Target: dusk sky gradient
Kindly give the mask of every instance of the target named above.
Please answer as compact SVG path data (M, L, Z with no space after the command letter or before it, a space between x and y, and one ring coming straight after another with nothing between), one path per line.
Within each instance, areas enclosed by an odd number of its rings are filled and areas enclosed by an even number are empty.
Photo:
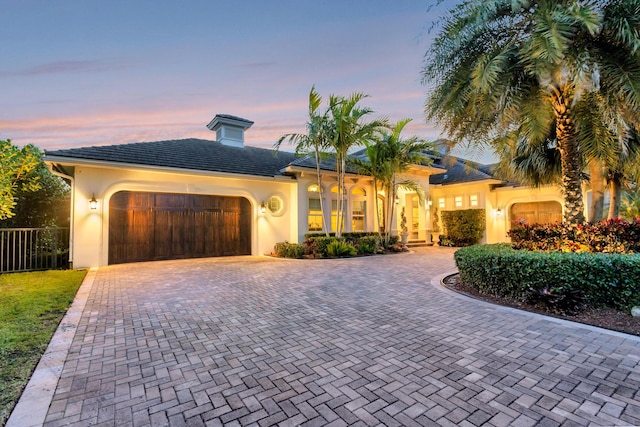
M377 115L396 120L407 117L414 119L404 132L435 140L441 131L425 121L423 110L427 89L419 82L424 55L434 35L427 31L433 21L456 2L450 0L430 9L430 0L282 0L174 1L0 0L2 21L0 28L0 84L1 92L0 139L12 139L17 146L32 143L47 150L62 148L186 138L216 139L205 126L218 113L236 115L256 122L245 134L247 145L271 147L283 133L303 132L307 115L308 93L313 84L326 101L330 94L348 95L356 90L371 95L362 104L373 108Z

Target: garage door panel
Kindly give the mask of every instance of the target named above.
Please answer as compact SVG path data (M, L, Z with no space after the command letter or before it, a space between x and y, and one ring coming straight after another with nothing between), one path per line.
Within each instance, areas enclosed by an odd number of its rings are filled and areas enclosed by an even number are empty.
M173 194L120 192L112 196L110 203L109 238L109 264L140 261L230 255L249 255L251 251L251 205L247 199L236 197L231 197Z

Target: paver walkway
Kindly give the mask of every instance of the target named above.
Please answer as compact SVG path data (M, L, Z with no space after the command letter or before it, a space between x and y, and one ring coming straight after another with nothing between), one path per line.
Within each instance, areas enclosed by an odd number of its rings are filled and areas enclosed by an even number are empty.
M239 425L467 425L523 426L534 425L640 425L640 339L503 308L467 298L432 285L432 278L455 269L449 248L427 248L411 254L338 260L297 261L252 257L173 261L112 266L98 270L46 418L45 426L74 425L160 426Z

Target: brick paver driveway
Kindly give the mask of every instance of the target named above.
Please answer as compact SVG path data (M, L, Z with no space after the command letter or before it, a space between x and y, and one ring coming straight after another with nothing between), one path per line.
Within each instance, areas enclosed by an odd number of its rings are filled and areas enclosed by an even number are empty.
M483 425L640 425L640 340L629 336L611 334L483 303L432 286L431 278L454 269L451 249L429 248L411 254L338 260L295 261L254 257L189 260L111 266L98 271L44 425L177 425Z

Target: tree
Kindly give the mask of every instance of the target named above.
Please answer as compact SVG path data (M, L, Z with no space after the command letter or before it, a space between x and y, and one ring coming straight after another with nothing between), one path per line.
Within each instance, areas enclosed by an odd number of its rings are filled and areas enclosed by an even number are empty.
M425 109L428 119L436 120L457 140L494 146L521 145L547 148L559 151L561 170L561 184L564 195L564 222L577 223L584 221L584 209L581 187L585 162L589 158L585 153L589 127L623 143L627 138L627 130L638 127L640 96L640 0L605 0L597 1L559 0L468 0L461 3L445 17L443 27L426 56L427 63L423 70L423 82L436 84L427 101ZM598 99L597 108L593 108L593 99Z
M388 245L391 234L391 229L394 219L394 205L398 188L403 188L417 193L422 201L424 192L420 186L415 181L398 178L402 173L406 172L411 165L431 163L426 153L434 149L432 144L416 136L405 139L401 137L402 131L412 119L404 119L389 127L389 131L382 131L379 138L368 143L364 153L365 159L355 161L362 172L371 175L374 180L374 188L376 195L376 213L378 209L378 202L377 193L380 184L386 195L385 220L384 228L385 232L384 241Z
M10 140L0 140L0 221L15 216L16 196L18 192L24 193L36 191L40 188L39 178L33 175L29 175L37 166L40 160L39 156L39 152L35 146L29 145L22 148L13 145Z
M18 181L18 189L15 194L15 201L14 216L0 222L1 227L69 227L70 206L69 202L70 196L70 187L63 179L52 174L42 159L43 152L34 146L29 146L38 162L35 168ZM23 190L23 184L37 182L38 190L33 190L27 186L27 191Z
M324 152L328 149L329 143L327 133L327 118L326 113L320 114L319 109L322 102L322 98L315 89L313 85L309 95L309 101L308 112L309 118L306 125L307 133L305 134L292 133L283 135L274 146L277 151L285 140L294 145L296 154L307 154L312 153L315 158L317 181L320 193L320 206L322 218L322 229L328 237L330 232L326 226L322 193L321 159Z
M345 181L349 151L353 148L367 143L372 140L375 136L386 124L385 120L364 121L365 117L373 112L370 108L358 106L359 102L368 96L362 93L354 93L347 97L330 95L328 108L326 114L327 122L328 141L335 156L336 170L338 182L336 236L340 237L344 227L346 186Z

